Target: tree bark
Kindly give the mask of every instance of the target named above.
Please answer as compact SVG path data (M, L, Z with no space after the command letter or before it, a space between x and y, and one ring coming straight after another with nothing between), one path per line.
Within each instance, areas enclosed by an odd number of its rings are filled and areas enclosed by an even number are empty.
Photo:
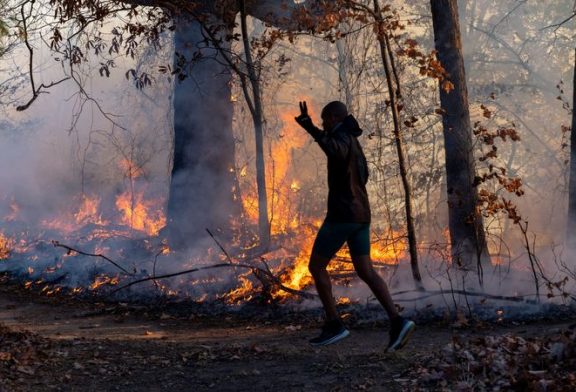
M458 16L457 0L431 0L435 45L439 60L447 72L449 80L455 88L451 91L440 84L440 99L443 112L443 131L445 147L449 225L453 264L468 269L476 268L482 283L482 267L490 262L482 218L477 208L478 196L474 181L476 172L473 148L467 88Z
M234 172L234 142L232 128L233 107L231 100L231 76L218 51L204 36L201 24L192 18L181 17L176 20L175 43L175 52L189 60L199 53L202 57L187 66L188 77L182 81L175 81L173 104L174 112L174 157L168 205L168 235L171 246L178 248L193 246L198 239L205 237L205 228L223 229L229 226L230 218L234 213L235 204L233 200ZM232 29L223 28L219 33L221 37L231 33ZM230 41L223 39L220 45L230 47ZM176 56L174 68L178 68L178 57Z
M569 185L569 194L568 217L566 237L568 246L572 249L576 249L576 107L575 109L576 101L576 49L575 52L573 84L572 117L571 128L570 164Z

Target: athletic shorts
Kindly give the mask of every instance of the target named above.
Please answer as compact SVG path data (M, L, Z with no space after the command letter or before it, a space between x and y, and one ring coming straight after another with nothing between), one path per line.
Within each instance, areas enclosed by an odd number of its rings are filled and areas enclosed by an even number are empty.
M316 237L312 250L312 254L328 258L332 258L347 241L351 256L361 256L370 255L370 223L344 223L324 221Z

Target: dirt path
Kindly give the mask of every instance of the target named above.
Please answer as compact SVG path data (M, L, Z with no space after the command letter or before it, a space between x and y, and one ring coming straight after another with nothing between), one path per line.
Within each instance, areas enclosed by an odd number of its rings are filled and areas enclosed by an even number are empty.
M441 323L433 325L419 325L407 349L397 354L384 354L387 337L386 328L370 326L353 327L351 336L338 344L320 349L308 346L307 340L317 332L315 322L306 322L301 319L264 322L253 322L231 315L209 318L175 317L167 313L151 316L144 311L135 314L131 307L120 305L93 305L74 301L62 303L52 300L45 303L24 294L1 290L0 295L0 322L11 331L29 331L35 334L20 335L4 331L0 353L0 385L5 391L205 391L259 391L272 390L295 391L344 391L357 390L396 391L403 390L404 381L411 378L410 365L420 357L449 344L454 330ZM490 326L456 332L464 337L511 332L528 335L541 333L544 325L547 331L564 326L568 323L542 323L503 327ZM32 347L22 356L18 357L20 347ZM10 358L6 353L11 346L14 352Z

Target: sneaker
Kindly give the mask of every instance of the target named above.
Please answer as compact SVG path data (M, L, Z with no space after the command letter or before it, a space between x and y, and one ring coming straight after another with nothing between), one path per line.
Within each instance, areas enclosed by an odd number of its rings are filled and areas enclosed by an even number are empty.
M415 328L415 324L413 321L399 317L400 318L391 321L390 337L390 341L386 352L393 352L400 349L405 346L408 341L411 334Z
M349 335L349 331L348 331L340 320L335 320L331 321L327 321L322 328L321 334L317 337L310 340L309 341L312 346L323 346L335 343L340 340L343 339Z

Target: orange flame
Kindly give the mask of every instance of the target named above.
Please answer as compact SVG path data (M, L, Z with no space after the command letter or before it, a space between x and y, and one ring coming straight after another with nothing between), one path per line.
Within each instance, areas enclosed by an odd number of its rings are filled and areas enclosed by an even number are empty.
M248 274L244 274L239 276L239 285L237 288L230 291L225 295L226 301L230 304L238 304L244 301L249 301L252 297L254 292L255 292L253 284L247 277Z
M100 225L106 224L106 222L103 222L100 214L99 213L100 200L97 196L91 197L87 195L82 195L82 201L80 206L78 210L74 215L76 223L81 224L92 223Z
M156 200L144 200L143 192L133 193L128 191L116 197L116 206L122 214L121 219L122 223L136 230L142 231L152 236L157 235L162 228L166 225L166 219L163 211L159 208L160 202Z
M270 154L266 161L267 191L269 215L271 222L271 234L275 235L289 232L299 227L300 220L296 210L298 194L302 187L301 182L292 171L294 152L302 148L310 139L306 132L297 125L294 120L295 113L286 112L280 115L283 125L279 140L270 142ZM252 224L256 224L258 217L258 201L255 188L250 192L244 192L242 199L245 215ZM238 174L240 178L247 177L247 168L243 167ZM311 101L310 99L304 98L303 100Z

